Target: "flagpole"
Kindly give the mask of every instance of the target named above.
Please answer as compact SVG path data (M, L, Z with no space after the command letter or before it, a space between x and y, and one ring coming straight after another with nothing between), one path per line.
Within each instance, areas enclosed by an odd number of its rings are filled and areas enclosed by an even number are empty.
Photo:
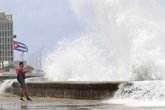
M24 61L24 52L21 52L20 57L20 61Z

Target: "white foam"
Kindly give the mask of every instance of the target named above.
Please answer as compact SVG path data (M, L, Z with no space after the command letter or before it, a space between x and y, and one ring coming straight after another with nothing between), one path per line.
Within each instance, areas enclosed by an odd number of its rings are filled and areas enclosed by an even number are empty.
M125 98L127 99L111 99L104 101L103 102L103 103L114 104L121 104L127 106L129 106L132 107L130 106L135 107L165 107L165 100L156 100L158 99L150 100L141 100L133 99L129 99Z
M137 81L135 82L127 82L120 85L118 90L116 92L113 98L115 99L118 98L123 98L138 99L154 99L165 100L165 81Z
M6 93L5 92L6 90L12 87L13 82L17 80L4 80L4 82L0 84L0 94Z
M156 80L158 81L138 81L126 82L122 84L120 84L119 89L115 92L113 97L105 102L106 103L118 104L122 104L126 106L140 106L153 107L157 106L158 107L165 107L165 81L160 81Z

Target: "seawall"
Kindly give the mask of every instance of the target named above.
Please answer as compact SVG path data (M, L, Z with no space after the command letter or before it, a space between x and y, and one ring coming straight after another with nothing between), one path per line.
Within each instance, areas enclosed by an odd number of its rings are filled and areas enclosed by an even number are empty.
M2 74L1 72L0 77L1 82L2 80L15 79L17 78L17 74L7 74L9 73ZM36 74L29 73L25 76L28 78L37 77L43 77L43 75Z
M118 81L112 82L78 82L72 81L74 82L27 82L26 85L28 92L30 96L49 97L62 98L79 99L93 99L91 100L100 99L105 99L113 96L114 92L118 89L119 84L123 83L121 82L116 82ZM18 82L14 82L11 88L10 93L11 91L14 95L15 94L19 95L20 90L20 86Z

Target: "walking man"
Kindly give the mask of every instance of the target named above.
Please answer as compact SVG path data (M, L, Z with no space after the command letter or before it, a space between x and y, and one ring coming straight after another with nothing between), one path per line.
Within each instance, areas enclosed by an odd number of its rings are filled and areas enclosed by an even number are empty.
M27 100L32 101L28 96L27 89L26 90L25 80L26 76L25 75L28 71L30 67L31 66L27 66L27 67L24 71L24 63L22 62L20 62L19 65L16 70L17 74L17 79L21 87L20 98L21 101L24 101L23 96L25 95Z

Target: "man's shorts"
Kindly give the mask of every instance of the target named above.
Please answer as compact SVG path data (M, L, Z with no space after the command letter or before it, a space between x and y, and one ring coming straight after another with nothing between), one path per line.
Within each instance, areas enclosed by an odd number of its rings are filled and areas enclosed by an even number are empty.
M21 75L17 75L17 79L21 87L21 88L25 88L25 80Z

